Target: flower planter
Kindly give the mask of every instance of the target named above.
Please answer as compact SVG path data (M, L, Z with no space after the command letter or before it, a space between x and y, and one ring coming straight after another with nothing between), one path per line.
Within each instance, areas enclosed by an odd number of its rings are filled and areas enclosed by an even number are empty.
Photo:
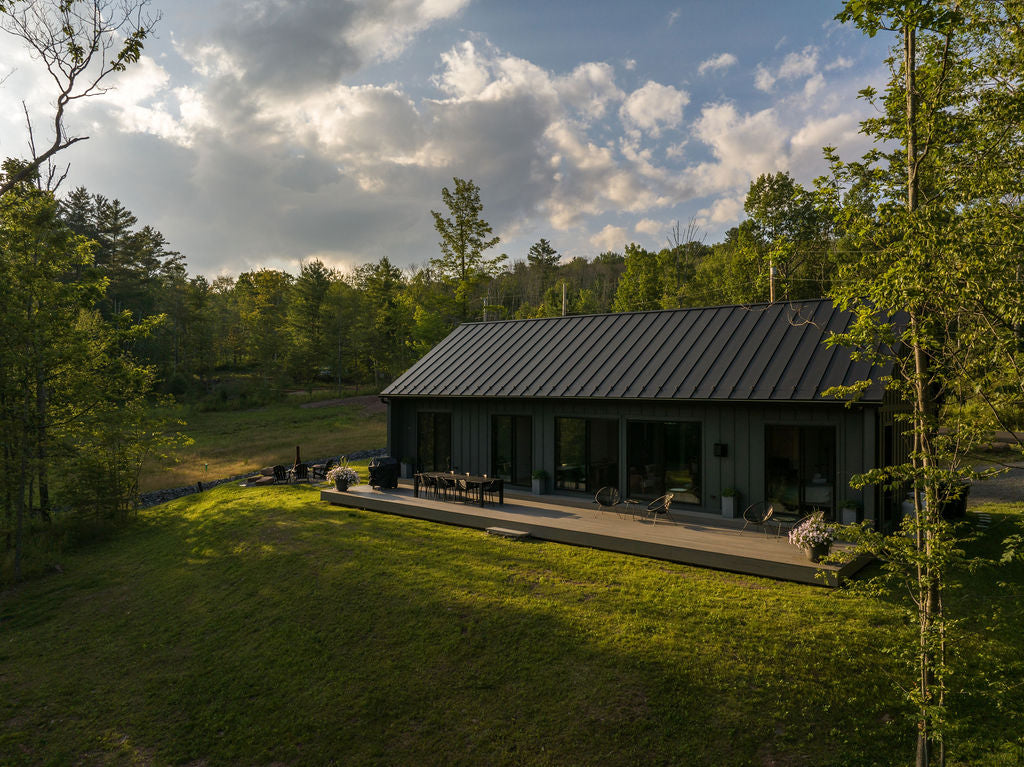
M344 480L340 479L336 479L335 484L336 490L341 491L347 491L349 486L348 482Z
M818 563L821 559L829 554L830 548L830 544L826 543L821 543L819 544L813 544L805 546L804 549L806 555L809 560L814 563Z
M536 495L544 494L545 488L545 480L541 478L532 478L531 485L532 493Z

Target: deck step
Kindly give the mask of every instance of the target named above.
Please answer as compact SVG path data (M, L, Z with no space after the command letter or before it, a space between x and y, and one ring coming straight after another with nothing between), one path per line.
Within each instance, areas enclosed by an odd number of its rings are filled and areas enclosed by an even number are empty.
M531 534L527 531L516 530L498 527L489 527L485 529L488 534L513 539L522 540L530 538Z

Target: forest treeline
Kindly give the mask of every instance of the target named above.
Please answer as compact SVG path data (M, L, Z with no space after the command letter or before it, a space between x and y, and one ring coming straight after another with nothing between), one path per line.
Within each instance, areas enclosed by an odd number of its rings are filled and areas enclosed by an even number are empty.
M764 174L752 183L746 201L747 218L711 245L693 224L665 232L665 246L655 252L631 242L621 251L567 259L544 237L517 258L503 254L486 221L478 187L471 180L457 179L442 191L442 212L433 211L441 246L422 266L404 269L387 258L342 273L313 258L301 264L296 274L265 268L213 279L189 274L185 256L175 251L160 232L140 222L122 203L78 187L59 200L59 217L72 232L94 242L92 269L106 280L106 291L97 308L109 320L127 311L136 319L153 318L155 328L132 349L140 362L153 366L159 391L214 407L252 403L290 386L386 384L429 350L461 322L654 309L765 301L769 299L769 269L774 266L778 298L815 298L827 292L841 249L833 221L815 205L815 196L786 173Z

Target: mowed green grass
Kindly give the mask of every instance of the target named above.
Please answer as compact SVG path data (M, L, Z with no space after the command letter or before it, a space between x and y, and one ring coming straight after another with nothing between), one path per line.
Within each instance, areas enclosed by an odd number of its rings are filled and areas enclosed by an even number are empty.
M888 647L913 637L898 607L888 601L579 548L491 538L481 532L325 505L308 485L249 489L228 485L145 511L127 529L64 559L63 571L6 591L0 610L0 764L315 765L903 765L912 762L913 723L895 685L905 678ZM965 627L965 655L1000 679L1021 655L1020 617L1007 598L995 616L989 596L1020 594L1021 567L978 575L971 598L983 606ZM1006 690L999 710L986 700L961 697L957 714L962 724L954 764L1014 764L1021 691ZM1014 519L1019 509L996 510L996 521Z
M195 442L174 452L174 462L154 459L145 463L140 479L141 491L175 487L252 472L274 464L290 465L294 462L296 445L301 447L301 457L310 459L345 454L362 449L384 447L386 443L386 420L383 412L370 412L360 404L322 407L301 407L311 401L306 396L294 396L280 403L244 411L201 412L183 406L173 413L187 423L181 430Z

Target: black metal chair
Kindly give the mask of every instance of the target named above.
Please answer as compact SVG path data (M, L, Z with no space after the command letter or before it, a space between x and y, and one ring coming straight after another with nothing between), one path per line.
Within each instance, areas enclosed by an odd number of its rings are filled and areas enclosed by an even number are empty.
M485 503L489 500L497 505L500 500L500 494L499 489L501 484L499 480L490 480L483 483L483 491Z
M646 509L646 511L656 526L659 515L664 514L668 521L673 521L670 512L670 507L675 494L669 493L660 497L649 503Z
M776 536L778 536L781 530L781 524L775 517L775 511L774 502L768 501L759 501L747 507L743 513L744 525L739 532L743 532L749 526L760 527L766 536L768 535L768 527L773 525L776 529Z
M593 503L599 506L595 514L605 511L614 511L621 502L621 497L617 488L605 486L599 489L595 495Z

